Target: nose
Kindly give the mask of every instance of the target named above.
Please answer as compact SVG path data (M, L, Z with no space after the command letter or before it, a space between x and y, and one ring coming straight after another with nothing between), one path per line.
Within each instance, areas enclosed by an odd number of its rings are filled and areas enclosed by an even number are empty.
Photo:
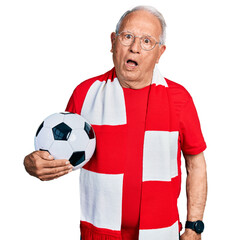
M134 53L138 53L139 54L141 50L140 39L140 38L135 36L134 39L133 43L130 45L130 52Z

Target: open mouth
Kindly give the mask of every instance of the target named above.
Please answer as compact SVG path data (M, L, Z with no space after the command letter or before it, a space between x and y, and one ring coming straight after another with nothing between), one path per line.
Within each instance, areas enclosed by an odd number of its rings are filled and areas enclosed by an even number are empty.
M138 66L138 63L136 61L132 60L128 59L130 60L127 60L127 63L128 65L133 67Z

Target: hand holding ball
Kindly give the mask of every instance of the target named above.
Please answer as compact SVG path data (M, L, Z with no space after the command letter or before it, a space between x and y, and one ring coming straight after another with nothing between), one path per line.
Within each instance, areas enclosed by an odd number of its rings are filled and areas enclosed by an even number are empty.
M91 158L95 150L96 142L95 134L93 129L89 122L81 116L77 114L65 112L66 113L56 113L49 116L44 120L38 129L35 138L35 149L48 151L55 159L68 159L73 166L73 170L80 168L86 164Z

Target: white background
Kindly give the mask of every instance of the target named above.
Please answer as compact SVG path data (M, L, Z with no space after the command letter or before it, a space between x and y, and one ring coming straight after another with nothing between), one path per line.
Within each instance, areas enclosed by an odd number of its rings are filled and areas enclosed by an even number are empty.
M230 61L231 45L230 26L231 18L229 1L198 0L190 1L181 0L131 1L119 0L115 1L33 0L1 0L0 5L0 94L1 113L0 136L1 155L0 178L0 239L8 240L15 239L34 240L63 239L74 240L79 239L79 192L78 171L51 182L42 182L26 173L23 166L23 159L25 155L33 151L33 138L38 126L45 117L55 112L63 111L71 94L77 84L86 79L106 72L113 67L110 50L110 35L121 15L128 9L141 4L155 6L165 17L167 24L167 49L160 62L159 68L164 76L185 86L193 97L198 111L203 131L208 147L205 154L207 160L209 189L207 205L204 220L206 226L203 239L229 239L231 206L230 181L230 171L231 167L230 150L231 119L230 108L231 101L230 86ZM179 201L180 217L184 224L186 215L185 181L183 181L181 195ZM185 171L183 166L183 180L185 180Z

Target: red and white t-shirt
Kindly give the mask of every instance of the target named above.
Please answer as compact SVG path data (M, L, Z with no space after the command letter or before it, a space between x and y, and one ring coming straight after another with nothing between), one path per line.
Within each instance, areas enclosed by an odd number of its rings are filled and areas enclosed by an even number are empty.
M203 138L197 113L191 97L187 91L180 85L166 79L161 79L163 85L167 86L168 99L171 107L171 117L167 129L163 129L162 124L165 120L165 115L156 117L158 113L165 110L158 110L158 106L152 108L147 106L155 102L155 97L150 97L150 87L155 88L157 84L139 89L122 88L119 83L114 69L100 76L82 82L75 90L69 101L66 111L82 114L92 125L96 134L96 152L90 161L83 167L82 180L80 184L84 185L83 181L88 182L90 188L86 190L87 186L81 187L81 212L81 225L82 239L118 239L135 240L148 238L147 236L160 236L158 240L162 240L161 236L172 236L155 230L166 229L167 234L171 231L179 232L179 220L177 208L177 201L180 191L181 176L180 161L181 153L195 155L205 150L206 146ZM164 158L175 156L176 162L170 168L170 173L163 168L167 167L165 162L146 163L146 158L150 158L158 152L158 146ZM161 149L165 140L175 142L176 150ZM109 183L112 179L112 188L108 186L100 187L104 178ZM101 217L104 206L109 217ZM145 235L147 229L153 229L153 235ZM152 139L156 145L149 145L147 139ZM148 200L144 198L150 198L153 206L149 206ZM103 196L113 194L108 200ZM142 195L142 191L147 191L149 195ZM146 219L140 220L140 215L144 215ZM158 118L158 123L152 126L151 122L156 122ZM106 175L116 176L114 180ZM147 116L147 107L151 109ZM104 202L98 206L97 201ZM118 206L118 212L113 212ZM147 123L147 117L151 120ZM115 220L111 220L115 214Z

